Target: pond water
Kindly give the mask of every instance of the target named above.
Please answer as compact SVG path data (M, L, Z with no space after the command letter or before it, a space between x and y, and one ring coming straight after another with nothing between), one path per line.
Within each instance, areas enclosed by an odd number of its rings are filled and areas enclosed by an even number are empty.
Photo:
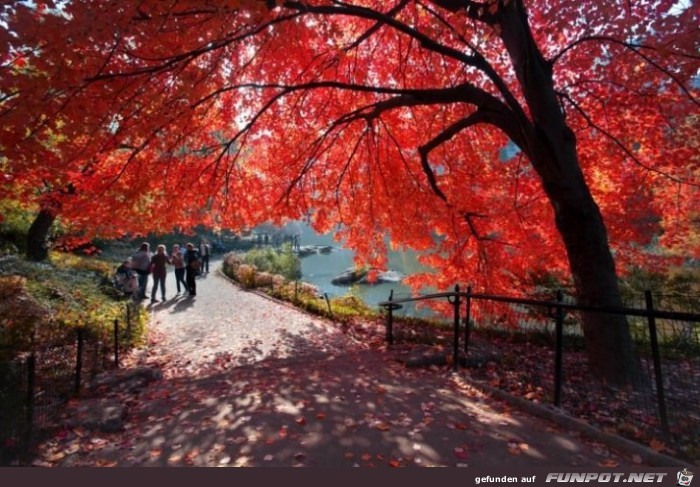
M346 295L351 292L371 306L376 306L379 302L388 300L391 290L395 298L409 297L412 289L401 283L358 284L354 286L345 286L335 285L331 281L348 269L354 267L353 252L343 247L342 242L336 242L331 234L318 234L310 227L303 223L299 223L300 235L299 242L301 246L317 245L324 246L332 246L333 250L327 254L312 254L301 259L302 280L313 284L330 297ZM389 269L401 272L406 276L420 272L425 272L426 268L418 262L416 253L411 251L390 251L388 255L388 265ZM412 303L407 303L401 311L396 313L414 316L432 316L431 311L424 309L416 309Z

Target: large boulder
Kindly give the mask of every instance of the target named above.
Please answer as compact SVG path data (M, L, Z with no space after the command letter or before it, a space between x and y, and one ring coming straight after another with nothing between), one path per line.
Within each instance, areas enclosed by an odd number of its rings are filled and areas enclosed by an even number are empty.
M312 245L299 246L295 251L300 258L305 257L310 255L321 254L328 254L332 252L332 246Z
M352 268L348 269L338 276L332 279L331 283L335 285L342 285L363 284L396 283L401 282L405 276L400 272L395 270L379 271L375 277L375 281L370 281L369 276L369 271L365 269L355 269Z
M331 280L331 283L335 285L351 285L360 282L367 274L368 270L350 268L345 271L341 274Z

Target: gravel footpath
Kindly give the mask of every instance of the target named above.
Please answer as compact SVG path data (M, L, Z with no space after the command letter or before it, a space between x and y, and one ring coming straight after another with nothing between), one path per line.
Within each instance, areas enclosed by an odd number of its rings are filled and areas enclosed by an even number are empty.
M168 275L166 301L147 305L152 311L149 345L125 358L122 370L158 370L146 383L138 378L104 390L101 396L74 403L70 425L40 446L35 466L211 466L405 467L434 466L461 467L521 468L561 466L607 468L644 466L645 460L641 455L610 448L601 442L519 410L472 387L462 376L439 367L409 368L400 360L401 348L372 347L354 340L339 324L313 317L288 305L239 288L218 272L221 261L212 261L210 273L197 279L197 296L175 296L174 279ZM109 412L116 426L106 431L99 419ZM81 415L98 418L92 425L80 420Z
M342 333L340 325L313 316L291 306L240 288L222 274L220 260L213 260L210 264L210 272L197 278L197 296L175 294L174 277L169 273L166 285L166 301L149 304L148 308L152 313L150 329L158 338L156 346L161 354L168 357L175 369L181 369L183 373L190 374L196 369L216 363L220 367L224 362L232 366L250 364L272 358L279 359L304 356L335 354L356 350L359 346Z

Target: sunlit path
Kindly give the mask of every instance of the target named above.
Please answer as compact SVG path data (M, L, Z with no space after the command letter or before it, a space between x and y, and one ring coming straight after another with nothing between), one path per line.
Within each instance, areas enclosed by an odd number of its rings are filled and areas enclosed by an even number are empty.
M219 273L221 260L212 260L210 272L197 278L197 296L177 295L172 274L168 275L166 301L147 305L152 314L150 326L156 338L156 347L176 365L190 373L199 368L213 366L219 368L256 362L266 358L282 358L313 354L335 353L347 351L355 345L340 331L339 326L240 288Z
M158 369L164 377L126 390L118 386L89 403L95 408L123 408L120 428L106 431L79 426L68 429L41 445L37 466L287 466L334 467L419 466L538 467L553 466L631 466L641 463L630 454L618 453L601 444L517 410L469 386L462 376L443 368L408 368L399 360L400 348L373 347L354 341L339 325L311 316L289 306L242 290L216 272L220 263L214 261L211 273L198 279L197 297L177 296L170 290L166 302L147 305L153 312L147 346L125 358L123 369ZM80 403L75 403L73 417L79 416Z

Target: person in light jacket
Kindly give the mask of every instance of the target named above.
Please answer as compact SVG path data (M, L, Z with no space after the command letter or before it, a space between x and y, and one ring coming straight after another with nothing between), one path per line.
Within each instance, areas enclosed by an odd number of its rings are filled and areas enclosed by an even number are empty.
M148 280L148 276L150 272L152 254L150 251L150 244L144 241L136 253L132 255L131 260L132 269L138 274L139 293L141 299L147 299L146 290Z
M209 271L210 246L206 241L202 241L200 245L200 253L202 269L200 270L204 273L208 273Z
M188 292L188 286L185 280L185 273L186 271L184 258L184 254L181 250L179 245L175 244L172 249L171 258L171 263L175 269L175 275L177 290L177 294L181 294L181 283L182 285L182 292L184 293Z

